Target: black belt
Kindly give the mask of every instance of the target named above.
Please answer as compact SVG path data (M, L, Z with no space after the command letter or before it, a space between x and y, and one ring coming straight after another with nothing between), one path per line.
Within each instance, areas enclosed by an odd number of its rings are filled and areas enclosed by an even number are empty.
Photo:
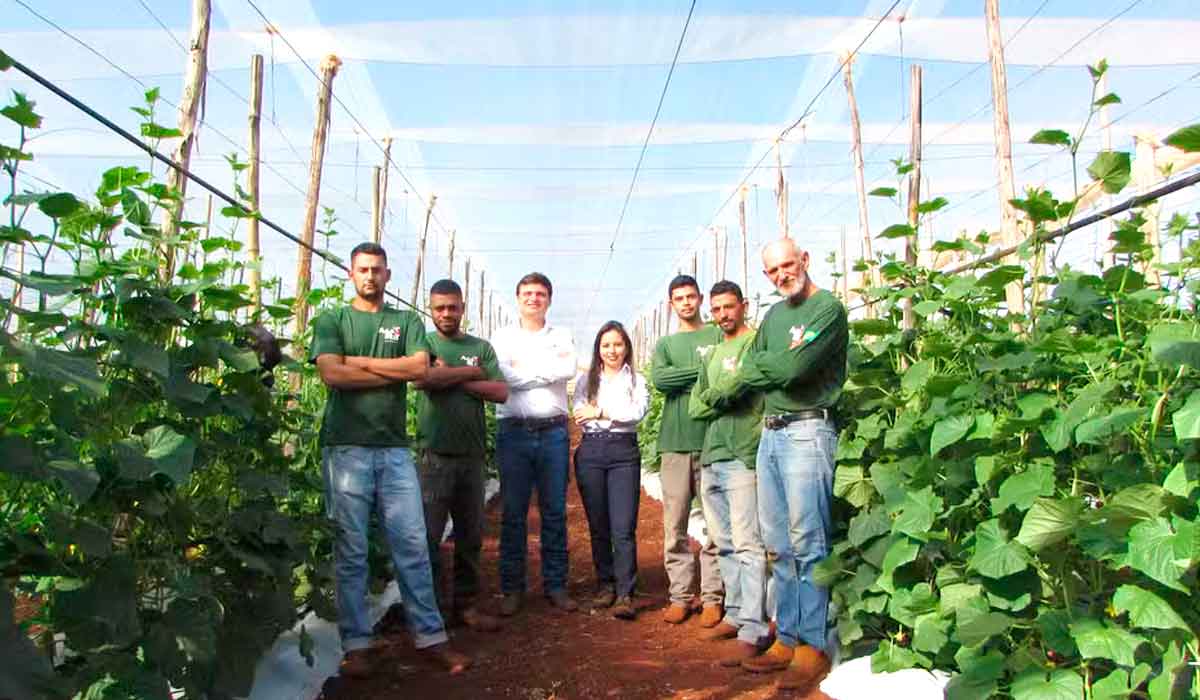
M805 409L800 411L785 414L771 415L764 416L764 426L769 430L778 430L784 428L791 423L803 420L830 420L833 412L829 409Z
M585 432L583 434L583 439L614 440L636 441L637 436L636 432L600 431Z
M519 428L531 431L539 431L557 427L565 427L566 423L566 416L562 415L540 418L525 418L513 417L503 418L499 420L500 427L507 429L514 429Z

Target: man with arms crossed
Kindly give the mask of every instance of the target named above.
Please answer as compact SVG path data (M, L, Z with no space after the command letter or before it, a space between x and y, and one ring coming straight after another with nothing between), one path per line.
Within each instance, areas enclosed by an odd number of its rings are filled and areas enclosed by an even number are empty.
M709 536L716 546L725 591L724 618L720 624L702 633L702 637L713 641L732 639L720 655L720 665L733 667L760 653L769 643L770 634L766 609L766 557L759 526L756 487L755 464L761 430L763 396L756 392L748 393L721 411L712 410L701 398L708 388L735 374L756 333L745 324L747 305L739 286L729 281L720 281L711 288L710 297L712 317L723 333L723 342L710 352L692 392L688 410L693 418L708 421L702 454L701 493Z
M691 550L687 529L692 501L700 492L700 453L703 447L705 424L688 416L689 395L697 379L701 362L721 340L721 329L703 323L699 313L703 297L694 278L680 274L669 283L668 299L679 320L679 331L658 341L651 360L651 381L665 397L661 421L658 448L661 454L660 476L663 494L664 556L669 585L670 604L664 614L664 621L678 625L686 620L694 606L692 590L695 585L697 565ZM703 609L700 623L705 627L715 627L722 619L722 586L715 546L710 538L699 554L700 594Z
M501 616L513 616L522 608L526 582L527 515L531 493L536 486L541 523L541 558L543 591L550 603L561 611L573 611L579 606L567 593L568 562L565 500L567 487L569 455L567 383L576 373L576 353L569 329L552 326L545 320L552 296L552 286L547 276L534 272L521 277L515 290L519 324L496 330L492 340L509 392L508 401L497 407L496 457L501 477L502 519L500 550Z
M367 655L372 631L367 602L368 532L371 511L378 506L407 620L417 649L455 674L469 666L469 658L452 650L435 600L418 476L408 446L406 430L406 382L424 379L430 359L423 324L415 312L398 310L383 304L384 290L390 278L385 249L374 243L362 243L351 251L351 277L357 293L350 305L325 312L315 319L311 357L329 391L320 436L327 489L326 508L335 525L336 598L341 640L346 653L340 671L349 676L368 675L372 669Z
M453 621L484 632L498 629L497 619L479 610L474 603L480 587L480 558L484 508L484 467L486 459L486 429L484 400L501 404L508 399L508 387L503 378L492 345L461 330L464 302L460 286L452 280L442 279L431 286L429 305L436 330L425 336L435 359L424 380L413 383L419 390L416 444L420 451L418 466L435 588L440 596L445 584L439 548L449 514L454 527Z
M768 244L763 252L764 272L783 298L769 309L735 377L703 392L702 399L716 410L724 410L749 392L765 392L764 425L756 461L759 515L764 543L770 557L776 601L777 642L764 654L741 662L744 669L755 672L784 671L779 687L806 693L817 687L830 669L827 641L828 590L812 581L813 566L828 554L830 548L832 487L837 437L831 411L841 394L847 371L848 326L845 308L830 292L819 289L807 274L811 257L788 238Z

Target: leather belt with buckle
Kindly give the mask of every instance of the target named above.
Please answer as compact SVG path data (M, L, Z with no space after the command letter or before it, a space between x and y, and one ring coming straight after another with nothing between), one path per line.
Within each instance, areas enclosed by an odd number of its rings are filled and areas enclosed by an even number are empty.
M504 418L499 421L502 427L507 428L519 428L535 432L552 428L566 425L566 416L562 415L538 418L524 418L514 417Z
M828 409L806 409L792 413L764 416L764 426L769 430L777 430L785 428L789 424L802 420L829 420L833 413Z

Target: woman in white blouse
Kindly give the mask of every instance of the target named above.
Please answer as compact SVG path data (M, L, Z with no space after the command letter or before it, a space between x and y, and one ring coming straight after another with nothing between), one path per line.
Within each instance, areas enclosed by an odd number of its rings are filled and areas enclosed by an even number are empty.
M575 454L576 479L589 524L593 561L597 578L597 591L592 603L596 607L611 607L614 617L632 620L636 615L632 600L637 574L636 528L640 490L641 459L637 438L637 426L648 410L649 395L645 379L634 370L629 334L619 322L609 321L602 326L596 336L589 370L576 377L573 410L574 419L583 429L582 441Z

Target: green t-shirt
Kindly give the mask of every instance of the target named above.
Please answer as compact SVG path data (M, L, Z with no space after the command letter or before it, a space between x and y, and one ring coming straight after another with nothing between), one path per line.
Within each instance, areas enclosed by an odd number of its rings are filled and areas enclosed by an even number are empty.
M845 308L835 296L826 290L819 290L810 297L795 306L786 300L778 302L769 309L736 375L703 393L705 402L719 411L749 391L765 392L764 414L775 415L817 408L833 408L840 397L847 373L848 324Z
M386 306L379 312L360 311L349 305L320 314L314 321L310 362L322 354L392 359L429 351L423 324L416 312L399 310ZM409 445L406 429L406 382L397 382L380 388L353 390L329 388L320 438L321 446L351 445L373 447L396 447Z
M419 392L417 400L418 415L415 445L439 454L456 455L481 455L485 452L486 438L485 406L483 400L467 392L460 385L440 390ZM427 340L434 357L440 357L448 367L481 366L488 380L504 381L491 343L465 333L449 340L436 331L428 334Z
M692 419L688 414L688 403L691 390L697 379L702 362L709 352L722 341L723 335L718 327L709 324L696 331L675 333L660 339L656 345L651 364L651 380L656 389L664 394L664 400L658 447L661 452L700 452L704 446L705 422Z
M749 469L754 469L757 451L762 431L763 395L757 392L748 393L722 411L716 411L701 399L706 389L735 374L755 336L753 331L722 343L711 352L692 392L689 404L689 413L693 418L708 421L701 458L702 464L707 465L721 461L739 460Z

